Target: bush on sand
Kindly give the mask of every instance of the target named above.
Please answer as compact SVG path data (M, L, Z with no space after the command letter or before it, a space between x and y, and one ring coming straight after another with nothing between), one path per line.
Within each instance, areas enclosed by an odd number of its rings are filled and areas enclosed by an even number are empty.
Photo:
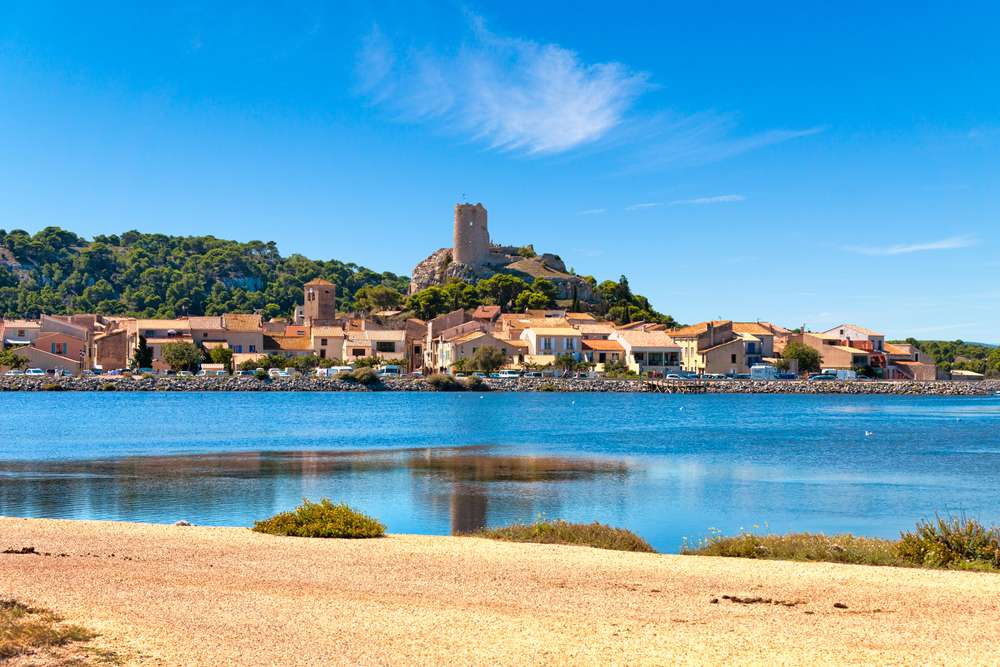
M655 553L654 549L643 539L629 530L611 527L600 523L580 524L571 523L561 520L540 521L530 524L516 524L504 527L489 529L481 529L471 535L506 541L589 546L602 549Z
M302 505L292 511L280 513L268 519L256 522L253 528L255 532L284 536L331 538L370 538L383 536L386 528L378 521L351 508L345 504L335 504L325 498L318 503L314 503L305 498Z

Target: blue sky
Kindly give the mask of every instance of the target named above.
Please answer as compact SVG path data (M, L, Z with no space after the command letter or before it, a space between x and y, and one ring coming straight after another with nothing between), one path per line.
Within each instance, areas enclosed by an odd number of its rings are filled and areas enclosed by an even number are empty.
M898 336L998 341L1000 328L1000 44L995 35L1000 6L989 3L845 3L807 10L798 2L751 6L747 3L460 3L410 1L363 4L181 3L154 10L123 3L4 2L0 17L0 229L64 226L86 236L132 230L278 241L281 250L405 273L432 250L450 244L452 205L463 199L487 205L493 239L559 253L577 272L613 279L622 273L660 309L688 323L709 318L761 319L822 329L849 320Z

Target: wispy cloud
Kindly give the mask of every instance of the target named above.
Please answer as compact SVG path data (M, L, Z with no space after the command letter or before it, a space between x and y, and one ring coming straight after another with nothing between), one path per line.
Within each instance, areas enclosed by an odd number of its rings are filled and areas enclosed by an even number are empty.
M635 204L625 207L625 211L634 211L654 208L659 207L665 205L661 202L648 202L644 203L639 203Z
M633 100L648 87L648 74L634 71L619 62L586 63L574 52L560 46L498 36L486 30L478 19L473 20L474 40L456 54L442 54L425 51L397 55L377 26L366 38L357 62L360 91L377 103L387 105L405 119L417 121L438 121L460 129L462 133L495 149L535 154L558 153L596 140L621 123Z
M877 256L891 256L933 251L959 249L973 246L978 243L977 239L970 235L961 235L942 239L934 241L905 244L896 244L885 246L847 246L846 250L864 255Z
M722 195L689 199L675 200L671 202L671 206L682 205L704 205L724 203L739 202L745 201L745 196L737 194Z
M595 208L583 210L578 212L578 215L596 215L605 213L607 209L603 208Z
M469 16L459 50L396 48L401 39L388 39L377 25L364 40L356 61L357 92L404 123L429 123L495 150L525 155L552 155L586 147L595 150L624 150L629 170L667 165L712 162L819 132L824 128L768 130L736 137L736 115L707 112L689 115L636 113L634 101L654 88L650 74L617 62L586 62L578 53L559 45L496 35L488 30L480 18Z

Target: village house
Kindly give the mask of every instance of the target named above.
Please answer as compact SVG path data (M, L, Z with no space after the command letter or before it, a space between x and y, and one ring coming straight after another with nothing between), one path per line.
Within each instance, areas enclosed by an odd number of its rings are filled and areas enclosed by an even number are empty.
M887 358L886 379L915 380L925 381L938 379L938 369L932 358L926 355L915 346L907 343L884 343L884 350Z
M565 320L561 320L563 326L548 326L548 323L534 320L532 325L522 331L519 338L527 343L527 348L524 360L526 364L539 365L553 364L559 356L569 355L578 361L582 360L582 335L580 331L565 324Z
M615 364L624 363L626 352L622 344L617 340L610 340L606 338L588 338L584 337L581 341L581 348L584 359L588 362L594 364L594 370L598 372L605 372L605 364Z
M840 345L863 350L868 353L868 360L866 365L876 369L885 369L887 365L887 358L885 352L885 335L855 324L842 324L823 332L827 335L837 337Z
M669 331L669 336L681 347L681 365L684 371L701 374L744 374L749 372L746 353L746 341L734 331L733 322L726 320L702 322L698 324Z
M521 343L521 341L510 341L498 338L491 333L481 330L475 330L449 339L443 342L440 349L440 359L441 367L447 370L452 369L459 360L471 360L478 350L485 347L490 347L500 350L505 356L507 366L517 366L524 362L524 347L515 343Z
M343 328L339 326L314 326L310 328L311 350L321 359L340 361L344 359L344 345L346 338Z
M39 321L18 319L0 321L0 338L5 346L9 346L30 345L39 335L41 326Z
M681 358L682 348L669 334L663 331L621 330L612 334L607 343L618 342L623 349L624 356L623 360L629 370L638 373L657 373L662 374L675 373L681 370ZM593 345L599 341L585 341L585 344Z
M852 370L869 366L869 352L863 349L843 344L843 340L837 335L826 333L804 332L796 334L791 334L787 337L786 345L795 342L808 346L820 353L821 357L821 369Z

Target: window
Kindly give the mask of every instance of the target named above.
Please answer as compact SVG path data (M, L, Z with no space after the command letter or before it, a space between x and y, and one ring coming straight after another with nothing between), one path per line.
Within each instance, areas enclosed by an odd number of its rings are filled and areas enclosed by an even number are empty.
M645 360L645 353L643 352L634 352L633 356L637 362L641 362Z
M650 352L648 356L648 365L653 366L663 366L663 352Z
M256 347L255 345L251 344L248 347L249 354L250 353L255 353L257 352Z
M326 350L321 348L319 356L321 359L325 359L326 357Z
M307 291L307 301L314 301L315 299L315 292L312 288Z
M391 341L376 341L376 352L382 352L393 353L396 351L395 346L395 342Z
M422 350L421 346L417 345L419 346L414 346L413 351L414 349L414 355L422 355Z
M611 359L614 363L615 362L619 361L619 354L616 352L612 352L611 355Z
M352 356L357 357L364 357L365 355L365 350L362 348L356 348L352 349Z
M568 337L564 339L565 348L567 351L571 351L575 350L575 339Z
M598 359L599 363L605 363L606 361L606 353L604 352L600 352L598 356Z
M242 345L234 345L232 350L236 353L242 353Z
M203 338L207 338L208 334L208 332L203 332Z
M737 361L737 354L733 353L732 355L731 353L731 363L735 364Z
M324 338L323 337L320 341L321 346L327 346L328 342L328 339Z

